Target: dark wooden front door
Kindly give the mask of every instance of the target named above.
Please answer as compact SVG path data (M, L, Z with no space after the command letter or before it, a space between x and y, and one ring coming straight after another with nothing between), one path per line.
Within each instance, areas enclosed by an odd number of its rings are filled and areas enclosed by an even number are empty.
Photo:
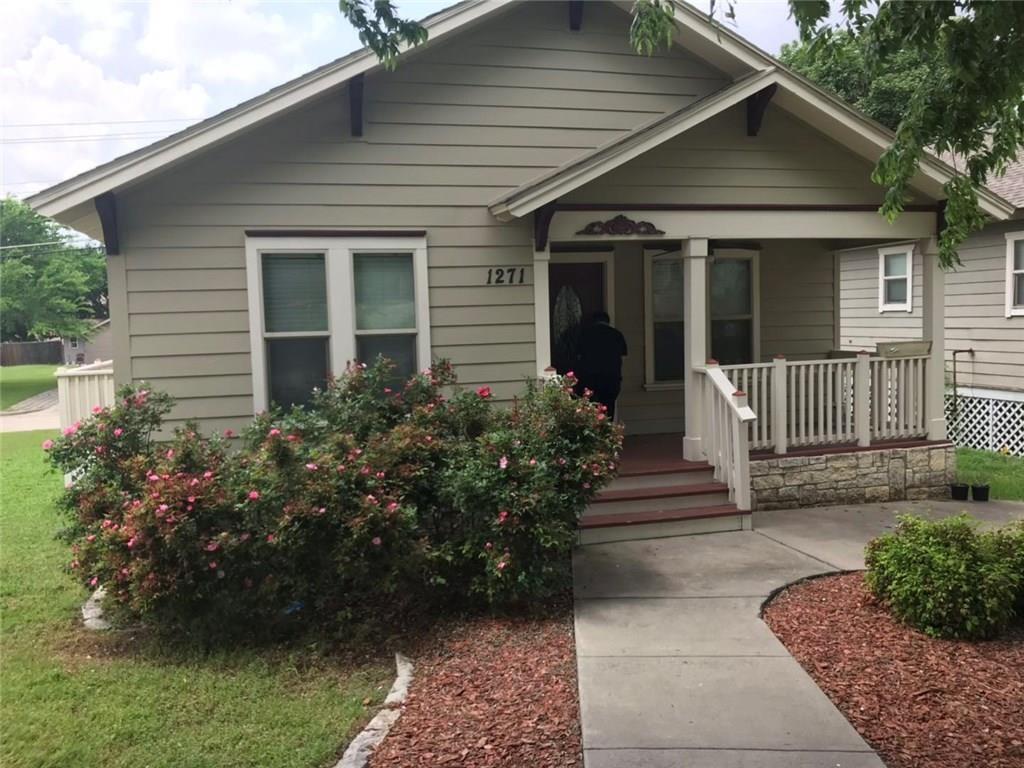
M560 374L573 368L576 357L576 342L581 324L589 320L595 312L605 310L605 265L600 262L581 262L577 263L550 263L549 268L549 292L551 355L552 364Z

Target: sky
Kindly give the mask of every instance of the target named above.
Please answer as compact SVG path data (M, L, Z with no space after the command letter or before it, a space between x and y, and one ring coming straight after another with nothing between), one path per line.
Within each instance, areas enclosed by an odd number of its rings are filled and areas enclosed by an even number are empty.
M338 11L337 0L0 0L0 194L28 195L183 128L360 47L357 36ZM785 0L738 0L736 30L771 54L797 36ZM453 0L396 0L402 15L420 18L449 5ZM696 4L707 10L707 0Z

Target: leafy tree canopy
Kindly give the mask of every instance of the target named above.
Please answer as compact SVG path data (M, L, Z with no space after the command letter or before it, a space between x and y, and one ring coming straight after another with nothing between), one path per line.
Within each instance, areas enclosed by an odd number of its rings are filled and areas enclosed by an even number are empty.
M929 79L931 67L943 65L941 57L933 56L930 61L914 49L902 50L880 62L876 71L869 70L864 38L846 30L838 30L827 46L808 40L783 45L779 58L784 64L832 92L870 117L895 131L906 114L915 92Z
M93 319L106 316L106 258L100 248L75 244L70 232L51 220L37 214L23 202L13 197L0 199L0 337L3 341L77 337L89 338L93 331Z
M985 219L978 205L977 190L985 179L1002 173L1024 145L1024 3L1002 3L989 0L932 0L926 3L903 0L789 0L789 10L805 43L825 47L838 45L841 52L845 38L840 32L859 36L865 71L870 78L883 77L885 61L904 55L925 65L906 77L921 77L918 86L909 93L905 109L895 127L896 137L874 170L873 180L887 189L881 213L891 220L899 216L910 194L910 183L928 149L957 157L962 174L946 184L946 227L940 237L940 259L947 268L960 262L955 249L973 231L984 225ZM339 0L340 10L358 31L361 40L389 67L394 67L398 53L427 40L427 30L416 22L399 18L391 0ZM635 0L629 39L637 53L649 55L672 43L675 26L671 0ZM723 7L726 19L736 19L736 0L712 0L712 16ZM880 111L889 99L882 84L875 93ZM901 75L891 87L902 90L907 84ZM872 106L870 87L862 106ZM837 54L832 66L840 65L842 53ZM896 115L885 113L886 122Z

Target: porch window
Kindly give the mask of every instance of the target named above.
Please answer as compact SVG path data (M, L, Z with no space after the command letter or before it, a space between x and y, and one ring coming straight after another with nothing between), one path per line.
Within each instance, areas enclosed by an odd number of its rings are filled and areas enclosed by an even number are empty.
M256 411L308 402L314 388L323 387L330 376L341 375L350 361L372 362L382 354L396 363L396 376L404 377L430 363L426 249L423 237L353 238L326 235L322 237L247 237L247 264L254 405Z
M750 251L748 255L721 255L716 253L710 267L709 281L710 337L711 356L723 365L750 363L756 359L755 286L755 253Z
M913 273L913 249L906 247L879 249L879 312L900 311L910 312L912 308L912 288L911 277Z
M1006 317L1017 316L1024 316L1024 232L1007 233L1006 290Z
M650 310L646 312L645 377L647 384L681 385L684 378L684 352L683 331L684 309L683 263L680 250L668 253L657 253L645 252L646 304Z

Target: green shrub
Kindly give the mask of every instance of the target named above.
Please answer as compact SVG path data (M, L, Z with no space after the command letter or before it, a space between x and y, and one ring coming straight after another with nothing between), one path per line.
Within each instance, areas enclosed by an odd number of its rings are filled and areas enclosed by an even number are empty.
M1006 627L1015 615L1015 604L1024 590L1024 536L1019 528L990 532L979 532L977 523L965 514L933 522L913 516L901 516L896 531L871 540L866 551L867 583L872 593L885 602L898 618L933 637L976 639L993 637Z
M382 360L372 367L356 366L301 408L256 417L235 452L221 438L204 438L192 424L176 431L170 444L151 438L171 406L170 398L137 387L121 390L116 407L100 411L47 447L53 465L77 476L62 502L72 521L65 534L72 544L72 570L86 587L104 586L113 605L158 627L218 636L298 624L336 626L386 610L391 613L409 606L501 607L544 597L569 587L569 557L579 515L600 488L614 476L622 434L606 417L604 407L572 396L572 381L532 383L510 409L494 406L489 388L459 390L450 366L443 362L396 385L390 364Z

